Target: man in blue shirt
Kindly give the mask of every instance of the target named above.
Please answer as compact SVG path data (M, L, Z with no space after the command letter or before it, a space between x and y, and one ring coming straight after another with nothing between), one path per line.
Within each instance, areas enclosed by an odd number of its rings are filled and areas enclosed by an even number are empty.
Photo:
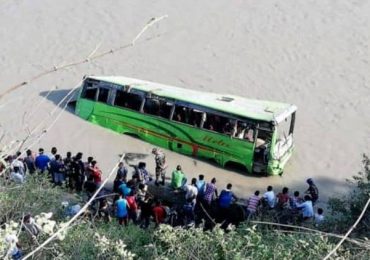
M61 186L65 178L64 179L65 169L64 164L60 155L56 153L55 158L55 159L50 161L50 170L49 170L52 175L53 182L57 185Z
M199 178L197 182L196 181L196 185L198 190L198 200L202 199L204 195L206 184L206 183L204 179L204 175L200 174L202 175L199 175Z
M228 183L226 189L222 190L219 197L220 219L222 221L227 221L229 218L229 211L231 204L233 200L237 200L237 198L231 190L232 188L232 184Z
M129 207L126 199L123 198L122 193L119 198L115 203L116 210L116 214L119 224L121 225L124 223L126 227L128 224L128 209Z
M44 153L44 149L42 148L39 149L39 154L36 158L35 161L35 165L38 170L42 173L47 169L48 165L49 161L50 163L50 158L46 155Z

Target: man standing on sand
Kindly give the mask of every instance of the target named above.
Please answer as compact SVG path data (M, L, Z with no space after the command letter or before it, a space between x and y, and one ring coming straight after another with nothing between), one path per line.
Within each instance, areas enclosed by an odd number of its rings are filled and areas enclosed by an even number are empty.
M85 179L84 170L84 165L82 161L82 157L83 155L80 151L79 154L78 152L74 158L73 156L72 167L72 176L74 184L74 188L75 188L77 192L81 192L82 190Z
M65 179L65 169L63 161L60 155L56 153L55 158L55 159L50 162L50 172L52 173L52 177L55 184L61 186L63 183Z
M190 199L194 202L193 203L194 207L196 203L196 199L198 194L198 190L196 184L197 180L196 178L192 178L191 183L185 186L185 190L186 194L185 195L185 199L186 201Z
M12 162L11 164L11 168L18 167L20 172L24 177L25 175L25 164L22 157L21 159L20 157L21 153L19 150L14 157Z
M237 200L238 199L232 191L232 184L231 183L227 184L226 189L223 189L220 194L218 202L219 210L219 214L218 218L220 222L225 222L221 225L227 227L228 225L231 221L232 217L231 206L232 202Z
M267 192L264 193L263 198L267 205L268 205L269 209L273 209L275 207L276 197L272 186L268 186L267 188Z
M36 171L35 159L33 155L32 156L32 152L29 148L26 152L26 156L27 155L24 159L24 163L25 162L29 175L30 173L31 175L35 173Z
M102 182L102 173L100 169L97 164L97 161L93 160L91 163L91 167L89 168L90 172L90 176L92 176L97 187L100 187Z
M165 177L166 171L165 171L167 167L165 158L165 154L160 150L156 148L153 148L152 152L155 156L156 169L155 167L156 177L155 183L158 187L159 183L159 177L161 177L161 184L164 185L165 183Z
M118 180L121 176L122 177L124 182L127 182L128 169L125 166L123 162L119 162L118 168L117 172L116 177Z
M212 178L211 182L206 184L205 190L203 198L204 201L207 206L210 206L213 200L218 197L218 194L216 184L216 178Z
M319 192L317 187L314 183L312 179L313 178L310 178L306 181L309 186L309 187L305 193L306 194L310 195L312 202L313 206L315 204L319 197Z
M172 173L171 186L174 190L181 189L186 183L186 178L184 173L183 173L180 165L178 165L174 171Z
M64 162L65 170L65 177L68 178L68 184L71 189L75 188L74 187L72 176L72 163L73 165L72 153L67 151L66 156L63 161Z
M36 157L35 162L36 168L42 173L46 170L50 161L50 158L44 154L44 150L45 149L41 148L39 150L39 155Z
M49 157L50 161L51 161L55 160L55 156L57 153L57 148L56 147L52 147L50 153L51 154L46 155Z

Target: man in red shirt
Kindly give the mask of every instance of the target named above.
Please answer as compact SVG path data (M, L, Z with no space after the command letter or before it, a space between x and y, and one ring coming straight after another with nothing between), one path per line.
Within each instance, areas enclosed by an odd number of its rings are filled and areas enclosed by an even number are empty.
M156 227L160 226L158 225L164 222L166 216L166 212L164 208L162 206L161 201L157 200L155 206L152 211L153 211L154 220L156 224Z
M131 192L126 198L129 208L128 214L130 219L132 219L133 223L136 224L139 222L137 220L138 216L138 212L137 214L138 208L138 204L137 206L136 198L133 191L131 191Z
M94 180L94 181L98 188L101 184L102 180L102 173L98 166L97 165L97 161L93 160L91 163L90 176L92 176Z
M290 190L286 187L284 187L282 191L282 192L277 195L277 201L278 199L277 204L278 208L281 209L286 208L288 205L289 200L289 196L288 191Z

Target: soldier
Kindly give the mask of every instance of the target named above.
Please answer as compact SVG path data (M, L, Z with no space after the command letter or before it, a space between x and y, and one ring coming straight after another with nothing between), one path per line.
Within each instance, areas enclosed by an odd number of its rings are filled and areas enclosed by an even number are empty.
M72 153L67 151L66 156L63 161L64 161L65 168L65 172L66 178L68 178L69 187L72 189L74 189L74 182L72 176L72 164L73 162Z
M156 148L153 148L152 152L155 156L155 160L156 166L155 172L156 178L155 183L158 187L159 183L159 177L161 177L161 184L164 185L165 183L165 176L166 172L165 171L167 167L166 161L165 158L165 154L160 150Z

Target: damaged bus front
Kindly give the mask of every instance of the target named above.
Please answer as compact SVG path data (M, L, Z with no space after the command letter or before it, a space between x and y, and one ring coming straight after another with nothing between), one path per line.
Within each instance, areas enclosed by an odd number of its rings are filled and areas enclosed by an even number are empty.
M274 120L270 122L263 122L258 124L257 128L254 157L253 171L256 173L265 173L271 175L282 175L286 164L291 156L294 149L294 140L293 136L295 121L297 106L292 105L285 110L285 111L274 117Z

